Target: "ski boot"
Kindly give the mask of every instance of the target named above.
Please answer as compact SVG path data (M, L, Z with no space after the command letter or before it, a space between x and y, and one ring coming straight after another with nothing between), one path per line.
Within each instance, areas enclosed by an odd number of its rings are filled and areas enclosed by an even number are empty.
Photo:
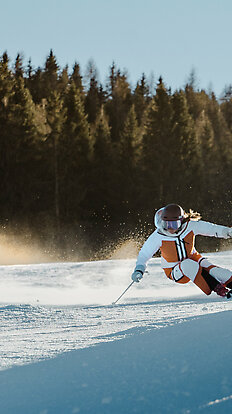
M217 293L216 294L222 297L227 297L229 299L231 296L231 292L232 294L231 290L228 290L222 283L218 283L213 290Z

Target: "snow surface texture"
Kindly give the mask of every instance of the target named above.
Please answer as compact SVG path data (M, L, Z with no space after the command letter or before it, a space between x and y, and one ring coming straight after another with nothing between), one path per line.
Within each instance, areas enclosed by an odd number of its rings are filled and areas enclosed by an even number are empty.
M232 391L231 332L232 302L213 295L206 297L194 284L179 285L167 279L160 268L160 259L152 259L148 266L148 273L139 284L134 284L116 306L111 305L131 281L130 276L135 264L135 260L113 260L96 262L9 266L0 267L0 410L1 414L58 414L91 413L97 414L164 413L232 413ZM213 263L232 269L232 252L207 255Z

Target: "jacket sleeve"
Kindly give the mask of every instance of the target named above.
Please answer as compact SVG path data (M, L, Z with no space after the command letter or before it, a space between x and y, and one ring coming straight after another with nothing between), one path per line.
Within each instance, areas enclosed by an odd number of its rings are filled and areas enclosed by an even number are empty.
M157 233L157 231L154 231L145 242L138 255L135 270L138 266L143 269L143 272L145 270L148 260L151 259L154 254L158 251L161 246L162 241L161 240L161 239Z
M221 238L226 238L230 237L229 233L231 230L229 227L223 226L208 222L200 220L201 221L191 221L191 226L193 230L195 235L199 235L216 237Z

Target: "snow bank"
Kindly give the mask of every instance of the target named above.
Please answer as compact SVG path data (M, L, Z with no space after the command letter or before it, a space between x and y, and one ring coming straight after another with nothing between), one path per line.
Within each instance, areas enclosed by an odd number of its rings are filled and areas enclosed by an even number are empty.
M232 413L231 342L231 325L232 310L177 322L173 325L158 329L137 328L133 330L133 334L123 339L63 354L53 359L0 372L1 414L58 414L91 413L95 414L168 413L177 414L198 413ZM154 315L156 310L154 305Z

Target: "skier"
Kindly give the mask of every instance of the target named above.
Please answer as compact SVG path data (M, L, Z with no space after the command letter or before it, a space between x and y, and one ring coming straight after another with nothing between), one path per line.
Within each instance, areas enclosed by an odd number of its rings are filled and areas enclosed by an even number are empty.
M139 282L142 278L148 261L160 248L161 254L161 265L167 277L177 283L187 283L191 280L194 283L208 296L214 290L219 296L226 297L230 297L228 289L232 289L232 271L216 266L203 257L195 250L194 241L196 235L210 236L226 239L232 237L232 228L214 224L200 220L201 216L197 213L193 213L190 209L190 213L185 213L181 206L174 204L170 204L156 211L154 220L156 229L145 242L138 255L135 269L132 275L132 281Z

